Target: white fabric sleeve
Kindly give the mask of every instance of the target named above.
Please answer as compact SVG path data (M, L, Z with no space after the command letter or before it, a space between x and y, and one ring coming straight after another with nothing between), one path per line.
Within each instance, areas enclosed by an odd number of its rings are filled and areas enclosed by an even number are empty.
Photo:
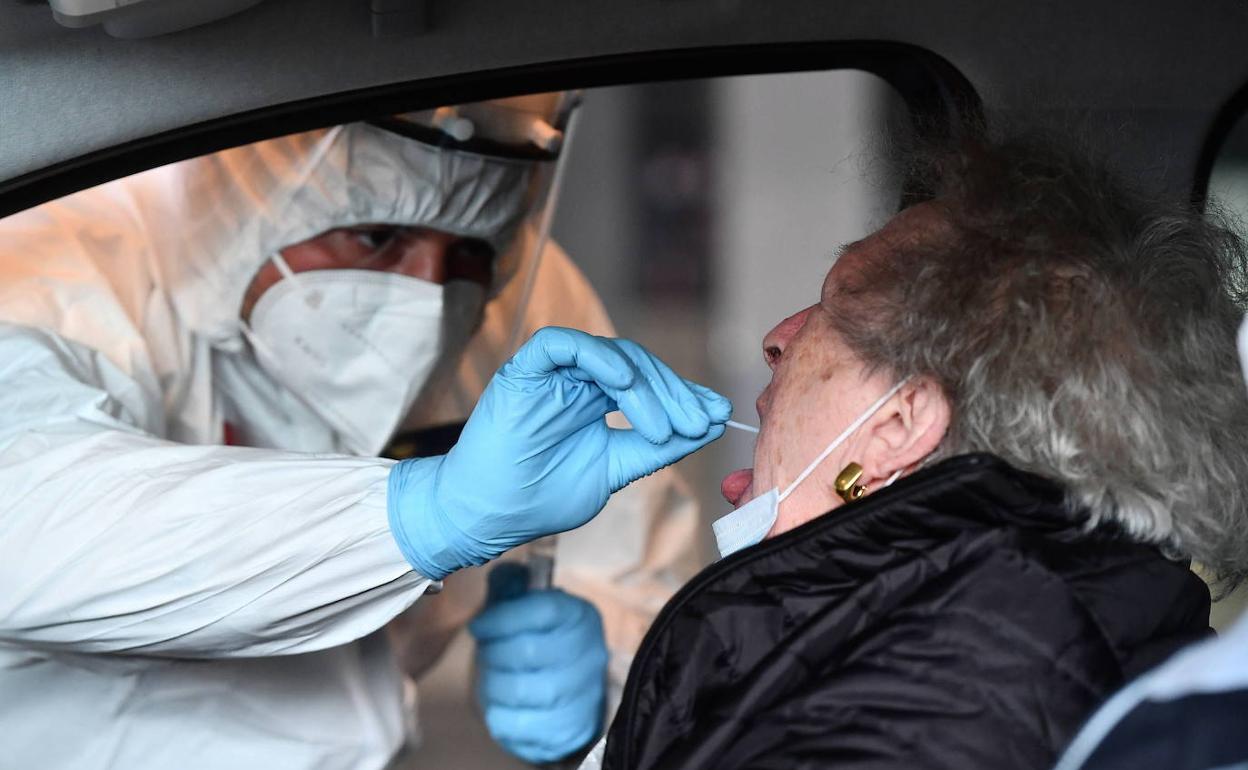
M605 751L607 738L604 735L595 745L579 766L578 770L600 770L605 756Z
M235 447L180 445L143 433L147 410L158 410L122 372L96 352L37 329L0 324L0 587L0 642L51 650L213 658L303 653L340 645L370 633L412 604L431 582L412 571L388 531L385 495L390 460L323 455L319 456Z

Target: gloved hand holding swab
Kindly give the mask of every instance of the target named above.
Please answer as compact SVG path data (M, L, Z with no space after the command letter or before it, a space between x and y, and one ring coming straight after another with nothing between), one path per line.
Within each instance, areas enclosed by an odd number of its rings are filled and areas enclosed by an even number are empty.
M538 331L491 379L454 447L445 456L404 460L391 467L386 504L392 531L401 550L419 574L435 580L466 566L483 564L515 546L581 526L600 511L611 494L634 481L676 461L722 436L732 403L710 389L684 379L646 349L628 340L597 337L572 329L548 327ZM633 428L628 430L610 428L603 417L618 409Z

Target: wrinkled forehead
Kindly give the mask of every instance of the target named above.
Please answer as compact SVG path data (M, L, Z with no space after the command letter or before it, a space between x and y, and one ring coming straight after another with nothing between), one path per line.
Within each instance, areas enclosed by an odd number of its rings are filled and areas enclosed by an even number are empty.
M860 240L846 245L825 277L822 292L824 300L864 293L882 281L890 280L906 270L907 262L920 251L917 247L930 244L948 236L950 229L948 218L939 202L929 201L906 208L895 215L880 229Z

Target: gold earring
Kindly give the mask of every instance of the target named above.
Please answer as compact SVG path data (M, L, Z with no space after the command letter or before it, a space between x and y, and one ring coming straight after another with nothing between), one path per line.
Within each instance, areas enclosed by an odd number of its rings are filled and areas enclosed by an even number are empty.
M857 500L864 496L868 490L867 486L857 484L863 473L863 469L858 463L850 462L837 476L834 487L837 494L847 503Z

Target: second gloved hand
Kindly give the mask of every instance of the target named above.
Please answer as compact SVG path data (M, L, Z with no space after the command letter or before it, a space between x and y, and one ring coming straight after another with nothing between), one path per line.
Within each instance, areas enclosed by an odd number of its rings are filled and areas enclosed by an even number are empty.
M521 565L503 562L490 573L490 596L485 609L468 626L477 641L478 684L477 694L489 732L502 747L530 764L557 761L589 745L601 731L605 713L605 690L607 655L600 615L590 603L559 590L526 592L527 570Z
M537 332L492 378L453 449L444 457L403 461L391 468L387 502L392 533L409 562L422 574L435 580L465 566L482 564L514 546L583 525L601 510L610 495L633 481L674 462L721 436L732 409L729 401L703 386L684 380L641 346L627 340L601 338L574 330L550 327ZM618 409L630 420L632 430L609 429L604 416Z

